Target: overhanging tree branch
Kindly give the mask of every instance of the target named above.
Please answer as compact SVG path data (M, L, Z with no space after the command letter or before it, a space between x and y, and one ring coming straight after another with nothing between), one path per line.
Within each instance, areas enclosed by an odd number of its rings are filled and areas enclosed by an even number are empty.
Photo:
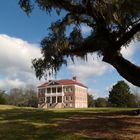
M132 28L132 29L124 34L116 43L117 43L116 48L118 50L120 50L122 46L128 42L128 40L129 42L131 38L132 39L136 33L140 31L140 23L138 24L133 27Z
M71 3L73 2L66 0L36 0L40 6L47 9L49 5L51 8L51 6L55 8L57 7L58 8L63 9L72 13L83 14L84 14L86 9L85 10L84 6L76 4L75 5Z
M107 58L103 59L103 61L108 63L112 65L114 67L115 67L119 74L126 79L131 83L135 85L140 87L140 67L138 66L137 66L124 58L122 56L120 53L116 53L114 56L114 54L111 56Z

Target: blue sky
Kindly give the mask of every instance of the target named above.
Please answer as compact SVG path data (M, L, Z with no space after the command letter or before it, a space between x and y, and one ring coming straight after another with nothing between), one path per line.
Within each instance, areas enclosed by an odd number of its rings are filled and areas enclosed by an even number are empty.
M31 68L31 59L41 56L40 55L39 43L44 36L48 34L48 28L52 22L57 21L55 20L60 19L54 11L50 17L44 12L37 8L33 12L29 17L22 11L18 5L18 1L8 0L0 0L0 16L1 20L0 25L0 89L8 90L7 84L9 88L20 87L26 86L26 84L33 84L37 85L45 81L43 79L40 81L36 78L32 69ZM89 87L89 92L97 97L104 97L108 96L108 91L114 83L115 84L118 80L122 80L123 78L119 76L119 75L113 67L108 64L101 62L100 58L98 58L96 54L91 54L93 55L88 55L88 62L85 62L78 59L74 65L70 60L68 63L68 67L63 66L57 75L56 79L69 79L73 76L77 76L80 82L81 81ZM135 43L131 43L129 48L122 50L123 55L137 64L140 64L139 59L139 55L140 51L139 47L140 43L136 41ZM84 26L82 28L83 33L86 34L89 32L89 29Z

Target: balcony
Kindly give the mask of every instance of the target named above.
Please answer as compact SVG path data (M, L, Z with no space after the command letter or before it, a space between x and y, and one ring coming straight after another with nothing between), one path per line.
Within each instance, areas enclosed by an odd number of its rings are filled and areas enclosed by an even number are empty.
M45 93L45 96L64 96L64 92L57 92L55 93Z

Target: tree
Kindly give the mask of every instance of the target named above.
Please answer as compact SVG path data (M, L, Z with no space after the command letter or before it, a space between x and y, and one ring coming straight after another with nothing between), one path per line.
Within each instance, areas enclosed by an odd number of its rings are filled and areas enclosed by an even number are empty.
M51 24L50 33L43 39L41 43L42 49L42 58L35 58L32 63L36 73L36 76L40 79L43 75L52 74L56 73L60 68L63 64L67 64L67 58L70 57L74 62L75 56L85 59L88 53L98 52L99 56L102 56L102 60L110 64L117 70L120 75L133 84L140 87L140 67L125 59L122 55L120 51L123 47L127 46L132 40L140 38L140 0L32 0L34 1L26 0L20 0L19 3L21 7L27 14L31 13L35 4L37 4L42 10L48 12L50 15L52 10L56 10L57 14L60 16L60 20L56 21L57 22ZM80 26L84 24L92 29L91 33L88 37L83 36ZM70 34L67 33L67 27L71 27L72 29ZM64 12L60 12L65 10L65 17Z
M38 105L38 101L37 94L34 87L31 85L29 85L23 89L14 88L10 90L10 92L8 96L7 94L6 101L7 99L7 104L19 106L24 106L37 107Z
M135 97L132 93L131 95L130 88L124 81L118 81L117 84L114 85L109 93L109 98L108 100L111 105L117 107L134 107L136 106Z
M0 90L0 104L6 104L6 100L4 96L5 95L5 91Z
M93 95L89 94L88 95L88 107L94 107L94 102Z
M37 107L38 107L38 101L37 94L34 87L32 85L28 85L30 86L26 87L25 92L24 96L23 94L25 100L24 101L24 106Z
M140 89L138 87L134 86L131 88L133 94L135 95L135 101L137 105L137 107L139 107L140 109Z
M98 107L107 107L108 103L107 99L103 98L97 98L95 101L95 106Z
M11 88L9 95L7 97L7 104L19 106L21 106L23 102L23 90L18 88L13 88L12 90Z

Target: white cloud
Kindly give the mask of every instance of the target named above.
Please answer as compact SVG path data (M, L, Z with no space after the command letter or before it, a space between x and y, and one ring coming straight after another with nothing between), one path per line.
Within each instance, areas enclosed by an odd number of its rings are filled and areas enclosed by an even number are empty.
M15 80L9 79L5 78L7 79L1 80L0 81L0 87L6 89L6 90L16 87L21 87L25 86L25 83L24 82L19 80L20 79L13 79Z
M108 72L110 72L116 69L111 66L111 65L106 63L102 61L102 57L98 57L96 53L92 54L88 54L87 58L88 58L86 62L82 60L79 60L79 59L73 64L74 63L70 61L68 64L68 70L72 72L72 74L77 76L81 81L86 83L87 79L91 77L100 76L101 76L107 73ZM134 55L138 47L137 48L135 43L134 45L134 42L130 44L129 47L123 47L121 51L122 55L127 59L132 60L130 61L134 61L133 58Z
M74 65L73 62L70 61L68 65L68 71L69 69L72 73L72 74L77 76L78 78L79 79L84 82L88 79L86 78L90 78L92 76L101 76L110 70L111 70L111 66L106 63L104 63L101 59L103 58L99 58L97 55L97 54L94 53L93 55L89 54L88 53L87 60L86 62L82 60L79 60L75 61Z
M34 72L31 68L31 60L34 58L39 57L41 56L40 49L37 44L33 44L18 38L7 36L9 35L0 34L0 89L9 89L9 88L25 86L27 84L33 84L37 85L41 82L40 81L36 79ZM102 62L101 58L100 58L95 54L90 55L89 53L88 57L88 61L86 62L81 60L77 60L74 65L71 61L69 61L67 69L80 80L84 83L86 83L88 78L92 76L94 77L103 75L109 71L112 71L112 67L109 64ZM134 55L135 51L135 46L134 48L132 43L131 46L126 49L128 50L123 49L122 52L124 56L130 58ZM85 30L84 27L83 30Z
M121 50L121 52L124 58L131 60L132 60L132 58L137 49L136 44L135 46L134 42L131 42L129 46L127 47L123 47Z
M7 89L11 88L24 86L27 84L35 84L39 83L39 80L36 79L35 76L33 69L31 67L31 60L34 58L39 57L41 56L40 49L36 44L34 44L28 43L28 42L18 38L11 37L7 35L3 34L0 34L0 89Z

